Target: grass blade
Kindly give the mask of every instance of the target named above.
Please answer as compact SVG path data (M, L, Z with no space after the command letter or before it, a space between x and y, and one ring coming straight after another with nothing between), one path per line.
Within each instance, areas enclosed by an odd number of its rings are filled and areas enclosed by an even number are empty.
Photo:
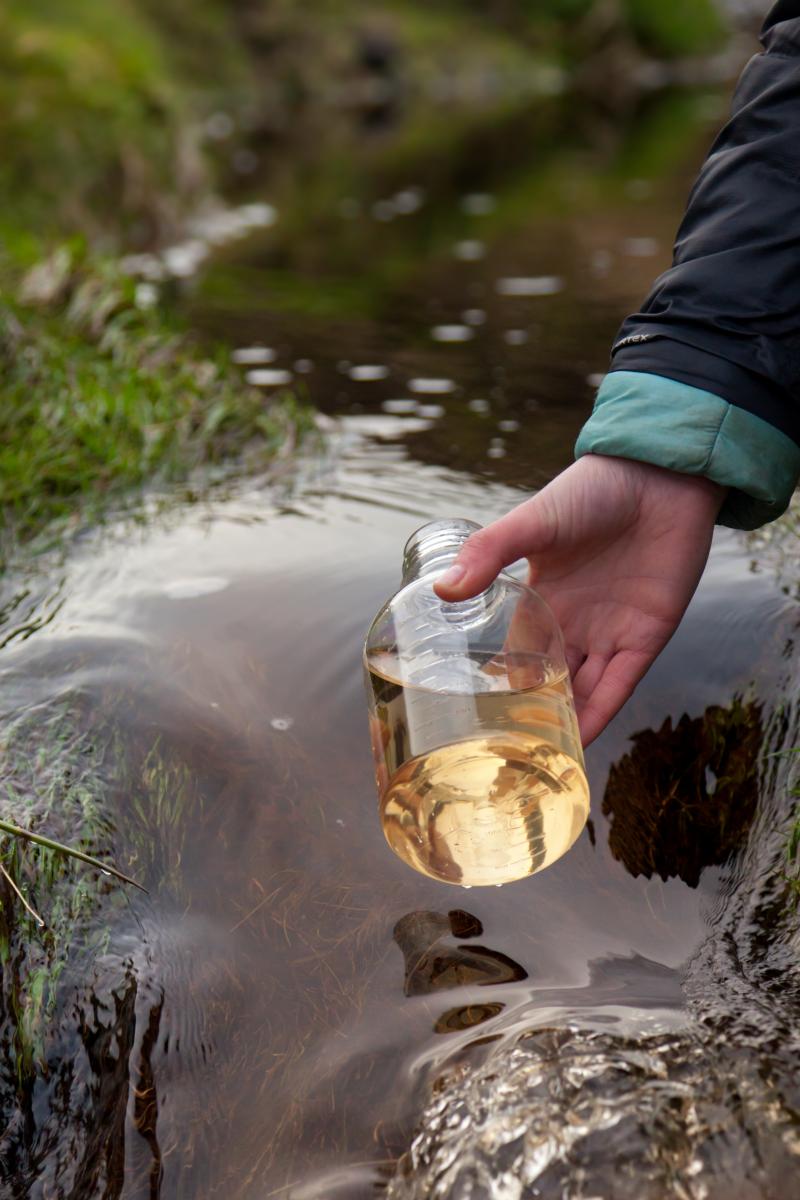
M45 928L45 922L27 900L10 874L2 864L0 864L0 871L25 908L38 924L41 928Z
M97 869L137 888L147 895L147 889L114 867L80 851L62 844L41 834L36 834L21 828L7 821L0 819L0 831L4 832L61 853L79 860Z

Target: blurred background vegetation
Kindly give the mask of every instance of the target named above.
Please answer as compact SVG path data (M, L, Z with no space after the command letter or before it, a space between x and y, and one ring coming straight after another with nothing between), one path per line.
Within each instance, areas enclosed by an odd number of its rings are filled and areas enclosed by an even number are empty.
M192 217L268 195L280 204L282 245L267 281L246 263L222 262L206 285L209 305L229 311L287 310L321 323L346 316L380 323L387 295L459 235L457 190L481 184L479 165L484 161L500 195L483 230L506 235L537 207L553 210L580 193L588 212L608 179L669 173L698 123L686 89L731 76L742 56L734 34L755 15L740 1L733 14L715 0L384 0L110 0L8 0L0 9L0 325L0 498L5 512L0 547L73 510L77 497L113 498L159 474L171 482L232 453L256 463L295 441L305 422L293 400L266 408L213 349L188 345L173 303L177 288L162 287L157 307L143 302L147 292L113 267L120 254L153 252L187 237ZM338 206L348 194L367 209L410 177L418 177L433 200L420 226L342 230ZM565 150L615 145L614 166L562 171Z
M634 88L643 61L670 61L723 49L730 27L714 0L443 0L434 6L421 0L202 0L189 6L181 0L70 0L8 0L0 12L0 133L4 148L0 172L0 220L5 235L76 230L94 237L121 234L141 244L173 229L182 209L212 184L213 137L225 129L206 123L221 107L249 130L281 128L310 106L367 108L389 92L408 98L437 84L441 102L471 101L480 91L509 92L549 66L569 73L578 84L593 75L615 94L627 82Z

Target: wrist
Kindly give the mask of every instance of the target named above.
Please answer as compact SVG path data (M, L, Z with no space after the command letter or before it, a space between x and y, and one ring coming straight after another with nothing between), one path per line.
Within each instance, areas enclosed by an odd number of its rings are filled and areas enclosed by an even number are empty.
M679 471L637 459L588 452L577 461L585 464L594 476L598 473L605 475L609 486L636 496L640 504L657 492L665 513L674 510L676 514L684 509L689 509L695 518L706 519L713 525L726 499L730 488L704 475Z
M658 465L671 471L711 480L728 489L716 511L719 524L750 530L778 517L788 505L800 475L800 445L768 421L714 393L654 373L614 369L605 378L596 398L594 409L578 437L575 449L578 459L588 454L616 456Z

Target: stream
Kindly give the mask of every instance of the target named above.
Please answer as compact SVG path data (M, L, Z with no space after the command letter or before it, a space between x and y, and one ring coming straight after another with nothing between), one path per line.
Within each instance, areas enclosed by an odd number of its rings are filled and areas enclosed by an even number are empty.
M66 556L47 556L4 584L0 666L7 763L16 745L32 788L79 802L117 862L149 887L147 897L102 880L80 912L50 999L39 1070L23 1085L7 1061L0 1072L2 1196L269 1200L464 1198L788 1197L796 1177L800 1122L796 1084L797 932L779 872L793 804L787 797L793 759L762 755L792 745L797 723L788 688L796 665L797 597L741 534L718 530L709 567L680 630L624 710L587 753L593 820L570 853L541 874L498 890L450 888L414 874L388 851L379 825L361 674L361 645L372 615L398 584L403 542L425 520L460 514L486 524L567 465L619 321L665 264L687 187L720 112L716 94L651 96L616 139L590 111L502 111L435 128L338 129L316 155L291 146L231 190L231 202L274 204L275 223L209 254L197 274L176 284L177 300L201 335L227 340L268 395L288 379L320 410L321 437L265 481L238 481L204 499L178 500L76 535ZM652 794L663 810L689 774L699 802L673 823L641 818ZM6 1055L25 1022L5 989L2 1013ZM725 788L726 831L707 815Z

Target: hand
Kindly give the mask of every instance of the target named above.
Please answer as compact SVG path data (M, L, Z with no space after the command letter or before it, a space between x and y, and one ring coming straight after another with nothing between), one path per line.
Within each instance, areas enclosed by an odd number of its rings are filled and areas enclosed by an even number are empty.
M486 589L502 568L522 557L529 559L529 581L547 601L563 629L582 739L587 746L617 713L677 627L699 581L708 556L714 524L726 490L708 480L625 459L588 454L577 461L532 498L468 539L453 565L435 584L435 591L446 601L464 600Z

